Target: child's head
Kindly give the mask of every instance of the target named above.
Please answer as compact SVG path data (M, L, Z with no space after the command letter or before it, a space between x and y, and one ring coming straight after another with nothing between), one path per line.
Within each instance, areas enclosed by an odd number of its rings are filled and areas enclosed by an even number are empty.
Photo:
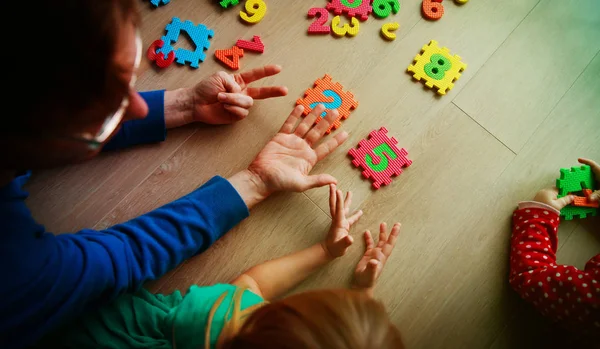
M399 332L389 318L382 304L362 292L341 290L319 290L293 295L266 305L256 310L247 320L237 334L225 342L222 349L231 349L308 348L315 349L363 349L375 348L382 349L404 349Z

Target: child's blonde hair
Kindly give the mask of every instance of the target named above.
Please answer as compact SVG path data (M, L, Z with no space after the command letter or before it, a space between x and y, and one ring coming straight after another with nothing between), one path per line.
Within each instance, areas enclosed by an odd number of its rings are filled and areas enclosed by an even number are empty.
M321 349L404 349L400 333L391 321L382 304L362 292L342 289L338 290L317 290L294 295L262 306L251 314L238 332L229 338L223 338L218 347L222 349L267 349L271 348L284 349L302 348Z

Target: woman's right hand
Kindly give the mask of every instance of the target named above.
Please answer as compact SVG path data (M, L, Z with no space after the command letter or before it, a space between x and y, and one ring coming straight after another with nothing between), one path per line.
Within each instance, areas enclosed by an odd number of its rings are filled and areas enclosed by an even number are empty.
M591 168L597 181L600 182L600 165L594 161L589 159L583 158L579 158L578 161L583 164L589 165ZM596 190L591 194L590 199L592 201L600 201L600 190Z
M369 295L373 296L373 289L377 280L381 273L383 268L395 245L400 231L401 223L395 223L390 234L387 236L387 223L381 223L380 228L379 240L376 246L369 230L365 231L364 235L366 246L366 250L363 256L357 265L354 275L354 281L353 288L360 289L366 291Z

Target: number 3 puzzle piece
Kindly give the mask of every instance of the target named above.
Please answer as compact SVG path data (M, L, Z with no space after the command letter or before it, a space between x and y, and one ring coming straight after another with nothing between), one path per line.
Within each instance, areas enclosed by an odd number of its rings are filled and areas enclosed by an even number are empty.
M341 21L340 16L335 16L332 20L331 26L333 33L337 36L342 37L346 35L352 36L356 36L358 34L360 25L359 21L354 17L351 18L351 25L345 23L343 27L338 27Z
M446 47L440 48L436 40L431 40L428 45L423 46L421 53L416 55L413 64L409 65L407 71L413 73L413 78L419 81L424 79L426 87L433 88L437 88L437 93L443 95L454 87L454 82L460 78L462 72L466 69L467 65L461 61L461 57L457 55L452 56Z
M382 185L389 185L392 180L392 176L398 176L403 172L402 167L408 167L412 164L411 160L407 158L408 153L406 149L397 147L398 141L393 137L391 138L386 135L388 131L384 126L377 130L373 130L369 135L368 140L364 139L360 141L357 149L350 149L348 154L354 158L352 162L354 166L363 168L362 175L366 178L371 178L374 189L379 189Z
M350 92L344 91L341 84L332 82L330 75L326 74L323 78L315 80L314 87L307 89L304 94L305 97L297 100L297 105L303 105L304 109L303 114L305 116L309 114L311 110L319 104L323 104L328 109L337 109L339 113L338 118L334 121L326 132L328 135L332 130L341 127L341 121L348 118L352 110L358 107L358 102L354 99L354 95ZM321 118L317 118L315 123L319 123L326 114L324 111Z

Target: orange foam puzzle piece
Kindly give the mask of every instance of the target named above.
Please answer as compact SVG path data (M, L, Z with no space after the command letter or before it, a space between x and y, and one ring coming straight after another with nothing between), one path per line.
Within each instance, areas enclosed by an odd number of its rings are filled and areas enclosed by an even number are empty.
M574 206L583 207L587 207L600 208L600 202L594 202L589 200L590 197L592 193L592 190L588 189L584 189L583 192L585 196L586 197L575 196L573 203Z
M215 50L215 57L227 66L234 70L239 70L239 58L244 56L244 50L234 45L231 49L225 49Z
M314 88L310 88L305 91L304 97L297 100L297 105L304 105L303 116L308 115L313 108L318 104L324 104L327 109L338 109L339 115L326 132L328 134L333 130L341 126L341 120L347 119L353 109L357 108L359 103L354 99L354 95L350 92L344 90L342 85L336 82L334 83L329 75L325 74L323 78L317 79L314 84ZM315 119L317 124L323 117Z

